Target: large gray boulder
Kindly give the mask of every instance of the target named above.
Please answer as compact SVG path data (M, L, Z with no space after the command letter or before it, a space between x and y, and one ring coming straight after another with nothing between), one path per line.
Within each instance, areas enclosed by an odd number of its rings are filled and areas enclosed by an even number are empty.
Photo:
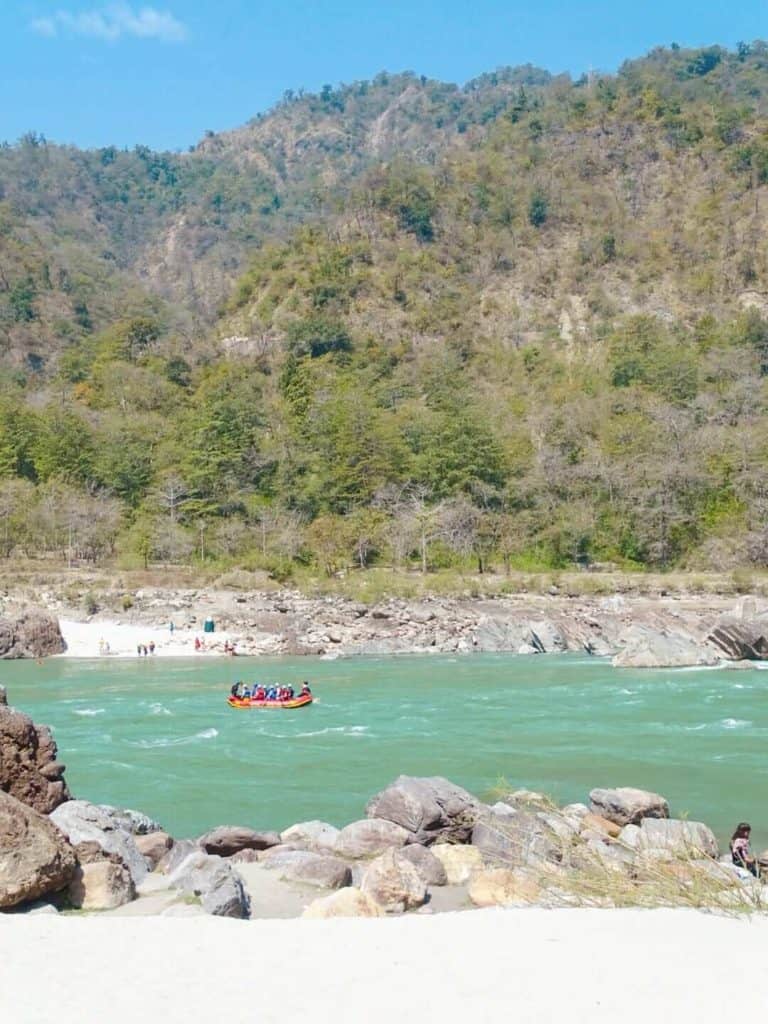
M667 800L658 794L629 787L621 787L614 789L593 789L590 793L590 811L621 826L629 824L639 824L643 818L669 818L669 806Z
M141 836L162 831L162 827L159 823L142 812L131 809L117 808L110 805L95 805L114 821L117 827L136 836Z
M65 767L57 760L57 748L48 727L36 725L31 718L7 705L5 691L0 690L0 791L8 794L42 814L48 814L70 797L63 776Z
M7 794L0 792L0 908L13 907L62 890L70 883L77 866L74 851L61 833L47 818Z
M167 876L170 886L180 891L200 898L203 910L210 915L235 918L248 918L250 913L249 901L241 879L230 863L221 857L209 855L199 849L189 855Z
M14 618L6 617L0 618L0 658L6 659L41 658L62 653L66 650L66 645L62 636L57 618L41 610L29 610Z
M51 820L67 838L72 846L96 842L105 855L116 855L127 867L135 884L139 884L149 872L147 862L138 849L133 835L120 826L119 821L106 813L99 807L86 801L71 800L57 807L50 816Z
M712 830L702 822L674 819L664 819L644 818L641 822L639 828L631 825L625 826L619 836L620 843L638 851L656 850L669 851L676 857L695 859L705 856L716 860L719 855L718 843Z
M405 828L389 820L377 818L369 818L352 823L341 830L335 842L334 851L337 855L351 859L368 858L378 856L390 847L403 847L411 835Z
M441 777L419 777L401 776L369 801L366 807L366 815L370 818L385 819L401 826L409 832L409 841L428 845L440 839L456 842L467 842L482 808L481 803L467 791Z
M322 888L337 889L349 885L352 879L351 871L349 865L339 858L306 851L289 851L276 854L262 861L264 867L277 872L282 879Z
M560 863L569 844L535 813L521 810L512 815L506 814L502 816L487 813L475 823L471 839L472 846L479 849L487 863L511 868L539 864L543 862Z
M443 864L432 851L440 847L426 847L419 844L410 844L398 850L400 854L413 865L424 883L428 886L445 886L448 882L447 873Z
M259 851L280 845L280 835L276 832L260 832L243 826L220 826L204 834L198 841L199 846L208 853L226 857L247 849Z
M371 862L363 877L360 887L361 891L372 899L385 910L391 913L399 913L421 906L427 899L426 885L413 864L403 856L399 850L390 849Z
M292 825L281 833L280 840L282 844L292 845L315 851L333 851L339 833L339 829L323 821L313 820Z
M666 668L715 665L721 660L715 651L688 638L678 635L665 633L637 626L623 648L612 660L612 664L616 667L649 668Z

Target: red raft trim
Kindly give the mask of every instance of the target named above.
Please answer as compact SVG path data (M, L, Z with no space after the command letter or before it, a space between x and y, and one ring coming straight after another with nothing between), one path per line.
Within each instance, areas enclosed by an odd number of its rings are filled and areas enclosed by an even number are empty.
M257 701L250 698L244 699L230 696L226 699L229 706L238 709L296 709L310 705L314 699L312 695L296 697L290 700L284 701L272 700L274 701Z

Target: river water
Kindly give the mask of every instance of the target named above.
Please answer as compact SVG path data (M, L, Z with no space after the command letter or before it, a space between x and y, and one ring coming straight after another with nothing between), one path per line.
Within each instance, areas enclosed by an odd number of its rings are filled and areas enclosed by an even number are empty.
M348 659L167 659L22 662L4 663L1 682L8 687L9 702L53 727L72 792L88 800L138 808L159 819L175 836L195 835L217 824L241 824L280 829L296 821L318 818L340 825L363 816L366 799L399 774L444 775L487 799L501 780L548 793L560 802L584 800L593 786L631 785L662 792L670 801L673 814L708 821L723 840L739 819L753 820L755 845L768 845L768 673L757 670L617 670L604 660L571 655L538 657L475 655ZM317 702L297 711L235 711L224 702L232 681L257 678L287 682L311 679Z

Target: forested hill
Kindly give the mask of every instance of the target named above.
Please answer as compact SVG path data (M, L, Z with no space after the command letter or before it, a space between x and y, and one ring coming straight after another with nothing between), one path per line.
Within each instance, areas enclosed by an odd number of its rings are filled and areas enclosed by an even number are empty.
M276 109L234 132L210 134L185 155L55 147L34 134L0 150L0 338L4 351L0 420L0 513L4 550L135 561L201 558L261 565L285 576L311 565L330 571L350 562L564 566L576 561L713 568L766 564L768 297L765 234L768 193L768 45L756 42L736 49L658 49L612 76L558 77L530 67L500 70L458 88L411 75L386 76L309 95L288 93Z

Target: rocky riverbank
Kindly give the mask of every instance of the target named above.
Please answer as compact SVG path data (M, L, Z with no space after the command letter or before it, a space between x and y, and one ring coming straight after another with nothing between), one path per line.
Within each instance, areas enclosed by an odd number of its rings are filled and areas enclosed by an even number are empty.
M524 790L510 791L490 806L446 779L401 776L367 802L363 817L340 829L321 821L300 822L279 832L254 822L222 826L195 838L173 837L143 813L70 799L55 746L45 730L2 702L0 716L0 910L20 912L100 911L117 915L212 916L240 918L299 917L377 917L496 906L582 907L675 906L757 911L768 908L768 887L722 855L713 832L703 822L675 819L664 796L631 788L593 789L584 802L558 807L543 795ZM40 787L55 774L55 788Z
M159 655L221 654L230 642L240 655L311 655L328 657L412 653L506 652L527 655L573 651L612 657L617 667L675 667L758 662L768 657L768 601L761 598L708 595L612 595L587 599L560 593L454 598L428 596L417 601L392 598L368 605L337 597L311 598L294 591L262 592L204 589L142 588L126 593L119 590L94 605L88 617L62 592L42 587L23 596L7 593L4 603L6 621L40 622L41 641L37 646L7 645L5 656L22 656L25 650L58 653L60 641L51 633L50 616L59 616L69 655L92 658L103 654L135 656L138 644L152 642ZM217 632L205 635L202 624L211 617ZM46 614L31 613L30 601ZM206 645L198 652L195 639Z

